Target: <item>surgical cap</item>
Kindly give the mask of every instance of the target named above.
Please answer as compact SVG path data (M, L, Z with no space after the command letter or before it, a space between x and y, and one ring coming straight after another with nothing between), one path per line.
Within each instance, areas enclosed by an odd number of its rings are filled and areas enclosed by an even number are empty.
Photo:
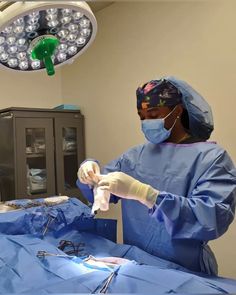
M212 112L211 107L203 97L186 82L172 76L165 76L160 79L151 81L143 85L137 89L137 105L138 109L139 109L164 105L167 106L174 106L179 103L182 103L183 107L187 111L189 120L189 130L190 134L199 138L203 140L207 140L210 136L214 128L214 124Z
M210 136L214 128L214 124L212 112L210 105L207 102L201 95L186 82L175 77L171 76L167 76L162 78L168 81L177 88L181 92L182 96L182 105L186 110L188 114L189 122L189 128L190 134L206 141Z
M164 79L160 79L162 80L150 80L152 81L146 83L137 89L136 93L137 97L137 108L140 109L144 109L148 108L157 107L167 106L169 107L174 106L181 103L182 102L181 97L182 99L182 95L178 88L177 88L172 84L168 81Z

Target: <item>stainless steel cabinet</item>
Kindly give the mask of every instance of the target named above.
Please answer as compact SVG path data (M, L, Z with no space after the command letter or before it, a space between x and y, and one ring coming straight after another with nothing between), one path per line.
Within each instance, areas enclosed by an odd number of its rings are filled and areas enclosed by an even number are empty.
M1 179L0 184L1 201L25 198L36 198L57 195L64 195L77 197L85 201L78 188L76 188L77 171L80 164L85 159L84 138L84 119L79 111L42 109L12 108L0 110L0 175Z

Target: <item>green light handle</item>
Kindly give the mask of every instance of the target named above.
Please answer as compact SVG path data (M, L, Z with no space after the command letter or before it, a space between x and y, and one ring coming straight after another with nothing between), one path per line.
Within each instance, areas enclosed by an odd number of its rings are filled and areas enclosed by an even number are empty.
M56 37L52 36L40 36L34 40L33 39L34 43L32 46L32 50L31 55L33 59L37 59L43 61L44 64L48 75L51 76L55 74L54 65L51 58L59 44L59 40Z
M51 56L45 56L43 59L43 61L45 65L47 72L48 75L50 76L55 74L54 66L52 61Z

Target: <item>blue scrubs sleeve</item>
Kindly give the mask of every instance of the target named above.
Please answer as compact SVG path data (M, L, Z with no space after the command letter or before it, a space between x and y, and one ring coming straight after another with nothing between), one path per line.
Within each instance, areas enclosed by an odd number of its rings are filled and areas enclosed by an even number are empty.
M77 179L76 184L77 186L80 190L83 195L89 202L93 203L94 199L93 190L86 184L81 183L79 179Z
M207 170L198 180L189 198L166 192L160 192L156 203L153 208L149 210L149 214L165 224L166 229L171 236L176 239L195 239L207 241L210 240L215 239L223 234L228 228L234 218L236 198L236 170L231 160L226 152L225 152L218 156Z

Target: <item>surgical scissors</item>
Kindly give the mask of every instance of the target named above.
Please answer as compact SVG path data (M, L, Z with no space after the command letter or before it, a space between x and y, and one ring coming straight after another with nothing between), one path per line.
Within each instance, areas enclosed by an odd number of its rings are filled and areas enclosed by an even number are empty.
M109 276L100 290L99 293L103 293L104 294L106 293L109 286L113 278L116 274L116 271L112 272Z
M49 217L49 218L45 227L42 234L44 237L47 232L49 228L49 226L51 223L55 218L56 217L50 216Z

